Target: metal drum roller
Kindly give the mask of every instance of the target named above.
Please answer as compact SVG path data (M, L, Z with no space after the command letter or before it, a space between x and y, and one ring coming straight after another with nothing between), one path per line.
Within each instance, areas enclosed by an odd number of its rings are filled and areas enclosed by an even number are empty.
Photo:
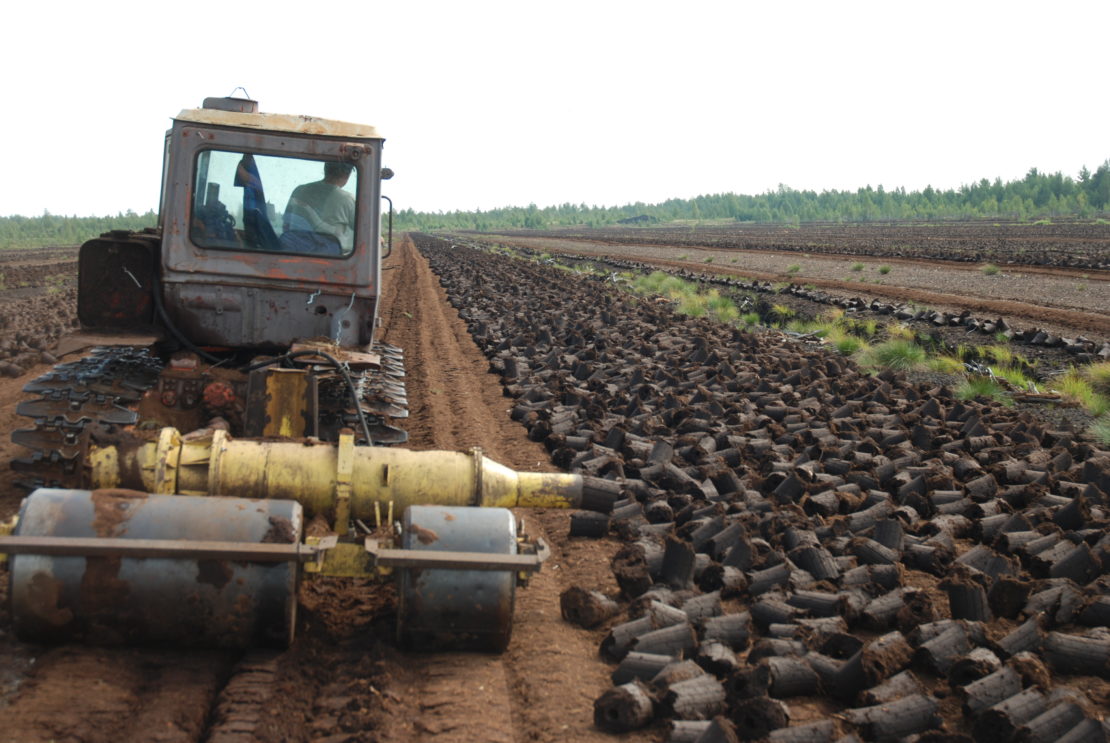
M506 648L510 639L517 574L511 570L480 570L405 568L400 570L397 626L400 642L414 649L464 648L499 652ZM479 553L517 555L517 529L513 514L508 509L423 506L412 506L406 509L402 521L401 547L405 550Z
M136 643L214 647L285 646L291 643L295 627L298 565L294 560L253 562L248 555L223 560L219 551L203 549L204 545L242 545L242 550L257 549L261 559L264 551L295 550L302 532L302 508L295 501L155 495L123 490L82 490L38 489L24 500L14 535L51 543L54 554L13 554L10 559L10 594L14 627L21 640L36 642L82 641L97 644ZM143 545L163 545L151 554L171 556L135 557L113 555L109 545Z

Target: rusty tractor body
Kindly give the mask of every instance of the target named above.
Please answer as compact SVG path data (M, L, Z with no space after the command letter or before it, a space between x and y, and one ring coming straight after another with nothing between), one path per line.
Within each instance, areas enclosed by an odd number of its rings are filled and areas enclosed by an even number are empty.
M34 426L11 434L30 453L13 462L32 490L16 519L0 530L0 559L9 554L13 622L20 636L32 641L147 642L226 646L289 644L296 629L296 582L318 575L399 578L398 634L411 645L503 649L510 638L514 587L541 564L546 549L520 534L508 506L609 508L617 495L611 485L576 476L516 473L475 453L413 452L383 447L408 441L395 422L407 416L402 350L375 340L381 276L381 182L393 173L382 165L383 139L373 127L319 118L260 113L256 101L210 97L202 108L181 111L166 136L159 226L140 232L109 232L80 249L78 314L83 332L65 340L58 352L92 349L76 360L62 363L24 388L32 397L17 408ZM302 514L324 521L325 533L304 528Z

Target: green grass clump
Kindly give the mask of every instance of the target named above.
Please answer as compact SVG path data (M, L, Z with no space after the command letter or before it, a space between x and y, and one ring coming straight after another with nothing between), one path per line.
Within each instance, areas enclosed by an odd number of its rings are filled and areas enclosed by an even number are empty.
M1013 402L1000 384L990 377L980 376L972 376L960 384L954 392L958 399L968 400L982 398L994 399L1012 406Z
M801 268L799 264L792 264L787 267L786 271L791 274L799 272Z
M1110 412L1110 397L1098 393L1082 372L1073 367L1055 383L1062 395L1078 403L1096 418Z
M926 365L930 370L940 373L947 374L961 374L964 370L963 362L959 358L955 358L951 356L937 356L929 359Z
M829 334L830 328L825 324L815 320L789 320L784 329L801 334L813 334L823 338Z
M991 371L995 376L1005 380L1015 387L1019 389L1028 391L1034 388L1035 381L1018 368L1005 366L999 366L995 367L991 367Z
M910 328L898 322L890 322L885 328L888 338L910 341L914 340L915 336L914 331Z
M864 264L859 262L851 264L850 270L854 272L861 272L864 268Z
M704 259L704 263L709 264L713 263L714 259L714 256L710 256Z
M865 339L872 339L877 335L879 326L878 320L873 319L855 319L851 320L843 320L840 325L849 333Z
M768 313L771 319L782 324L793 318L795 314L793 310L785 305L777 304L772 306L771 311Z
M679 299L696 293L696 286L691 283L661 271L655 271L648 275L637 278L633 283L633 288L640 293L657 294L673 299Z
M883 275L889 274L892 269L889 265L883 265L878 268L879 273Z
M1104 446L1110 447L1110 416L1104 415L1096 420L1092 425L1090 429L1091 434Z
M681 314L693 317L703 317L709 312L705 295L691 294L682 296L679 301L676 311Z
M1014 359L1014 355L1011 349L1007 346L1001 344L986 346L980 348L980 354L982 358L990 360L997 364L1006 365L1012 363Z
M1091 386L1096 393L1103 395L1110 396L1110 361L1106 361L1093 364L1086 369L1085 375L1090 381Z
M740 315L739 311L732 300L725 296L721 296L717 290L711 290L706 296L706 308L711 315L721 322L730 324L736 321Z
M997 275L1000 271L999 266L989 263L981 266L979 270L985 275L990 276Z
M894 339L872 347L861 355L860 363L864 365L899 370L908 370L923 366L928 358L925 349L910 341Z
M848 356L865 351L868 347L865 341L857 337L849 335L842 335L831 340L832 346L841 354Z
M759 325L761 319L758 313L754 312L750 312L742 315L740 319L748 327Z

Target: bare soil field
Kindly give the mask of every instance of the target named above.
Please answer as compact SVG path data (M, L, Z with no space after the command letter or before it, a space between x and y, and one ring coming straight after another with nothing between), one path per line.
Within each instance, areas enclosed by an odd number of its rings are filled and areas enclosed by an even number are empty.
M722 225L623 227L609 227L593 230L568 228L546 232L520 231L514 235L594 240L609 244L628 244L703 247L732 250L774 250L797 254L826 254L846 256L865 256L880 260L905 258L980 263L1012 264L1087 269L1110 269L1110 224L1063 220L1055 223L1002 223L991 221L939 222L807 223L796 226L738 223Z
M758 336L687 318L554 269L421 236L403 242L387 265L382 306L384 340L404 348L411 413L407 426L413 448L483 448L489 457L520 470L571 470L621 480L626 496L598 538L571 537L572 513L523 512L529 530L552 543L553 556L527 589L518 592L513 640L504 655L402 653L391 642L393 593L382 586L338 582L302 586L300 638L286 652L204 653L149 649L27 646L14 640L5 606L0 615L0 741L548 741L663 740L672 721L720 716L745 739L828 740L853 732L868 740L895 739L938 728L957 739L1104 739L1100 721L1110 700L1110 639L1105 634L1110 556L1110 455L1079 432L994 403L956 401L941 384L862 374L851 362L767 332ZM73 325L73 252L52 251L0 264L5 277L27 270L21 287L6 279L0 306L0 411L7 433L21 425L14 411L23 385L51 364L53 341ZM977 285L998 278L965 271L969 281L927 288L963 308L968 300L1030 304L1029 321L1047 323L1040 310L1058 310L1061 333L1096 332L1085 316L1105 311L1107 277L1089 268L1089 278L1038 276L1090 285L1074 304L1031 303L1056 285L983 299ZM564 620L559 599L572 586L605 595L615 608L590 630ZM513 238L518 245L661 261L649 247ZM899 262L877 287L907 293L920 266ZM679 264L720 269L737 253L705 247ZM15 472L0 475L0 519L19 507ZM660 653L693 660L651 684ZM824 257L806 268L814 284L844 259ZM992 707L1020 694L1025 717ZM657 656L637 670L628 665L630 650ZM4 435L0 457L18 454ZM778 276L771 254L765 272Z
M852 255L801 254L751 248L736 250L689 242L667 245L511 234L483 237L538 250L640 260L712 274L742 276L763 281L805 284L851 296L873 296L958 312L963 309L1001 316L1066 334L1084 332L1110 338L1110 271L1090 269L1082 272L1010 264L996 275L985 275L977 266L933 259L901 259L896 262L883 258L862 259ZM1110 240L1103 248L1110 253Z

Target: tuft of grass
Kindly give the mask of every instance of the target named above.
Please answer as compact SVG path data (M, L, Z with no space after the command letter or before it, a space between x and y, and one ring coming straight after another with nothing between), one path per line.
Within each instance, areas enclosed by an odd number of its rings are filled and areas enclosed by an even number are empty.
M851 265L850 270L854 272L861 272L864 268L864 264L860 262L856 262Z
M1085 371L1085 375L1090 382L1092 389L1097 393L1103 395L1110 396L1110 361L1105 361L1090 365Z
M964 370L963 362L959 358L955 358L951 356L937 356L929 359L926 364L927 368L938 373L949 374L962 374Z
M679 260L687 260L689 256L687 256L689 255L684 253L677 256L678 261Z
M714 259L714 256L710 256L704 259L704 263L709 264L713 263Z
M991 371L995 376L1005 380L1016 388L1023 390L1031 390L1036 382L1019 369L1007 366L999 366L997 367L991 367Z
M849 333L865 339L874 338L878 332L879 322L875 319L844 319L839 324Z
M785 327L790 331L802 334L814 334L820 337L826 337L829 333L829 327L824 324L817 321L801 320L794 319L788 322Z
M973 376L968 378L957 387L955 391L957 398L965 400L984 398L994 399L1009 405L1013 405L1013 401L1002 387L993 379L983 376Z
M793 318L795 314L793 310L785 305L777 304L772 306L769 315L772 319L782 324Z
M892 269L889 265L883 265L878 268L878 272L883 275L889 274Z
M984 275L991 276L997 275L1000 271L999 267L995 264L987 263L980 267L979 271L980 270Z
M891 322L885 326L885 328L888 338L910 341L913 341L915 337L914 331L904 324L897 322Z
M734 264L738 262L738 258L731 258L729 262Z
M1007 346L999 344L981 347L980 354L983 358L988 359L998 364L1005 365L1012 363L1014 359L1014 355L1011 349Z
M1098 417L1110 412L1110 397L1098 393L1081 372L1073 367L1055 383L1062 395L1078 403L1094 416Z
M864 365L899 370L909 370L924 366L927 356L925 349L910 341L894 339L872 347L861 355L860 363Z
M704 317L708 312L706 297L695 293L680 297L676 312L692 317Z
M842 335L832 341L833 347L841 354L848 356L861 352L865 352L868 347L865 341L857 337L849 335Z
M733 323L739 318L740 314L738 309L732 300L725 296L721 296L717 290L711 290L706 296L706 307L709 313L720 322L728 324Z
M1104 446L1110 447L1110 415L1104 415L1094 421L1090 428L1090 433Z
M754 312L750 312L740 316L743 323L749 327L758 325L761 319L758 313Z
M786 271L792 274L797 273L801 268L799 264L792 264L787 267Z

